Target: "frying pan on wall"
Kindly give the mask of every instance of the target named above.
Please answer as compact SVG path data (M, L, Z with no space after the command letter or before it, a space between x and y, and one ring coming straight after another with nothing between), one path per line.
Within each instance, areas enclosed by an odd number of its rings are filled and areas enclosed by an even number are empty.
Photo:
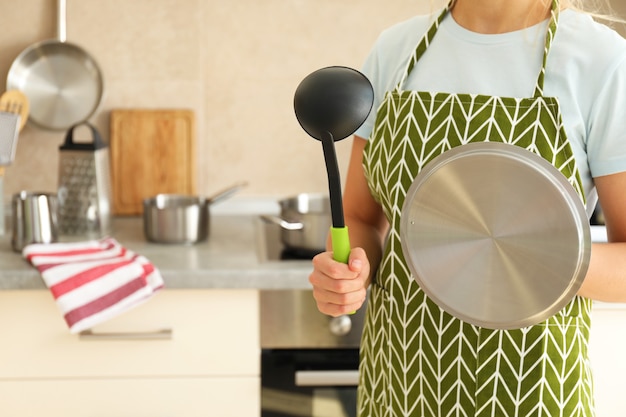
M447 312L471 324L491 329L513 329L540 323L558 312L574 297L581 285L588 267L591 250L590 228L583 203L565 177L551 164L539 156L518 146L501 143L483 142L459 146L436 157L420 172L409 189L402 209L401 232L402 246L406 260L414 278L431 299Z
M95 60L82 48L77 45L66 42L66 0L58 0L57 39L46 40L32 45L20 53L10 67L7 80L7 90L19 90L27 96L30 104L29 123L46 130L66 130L78 123L86 121L97 109L102 99L104 84L100 68Z

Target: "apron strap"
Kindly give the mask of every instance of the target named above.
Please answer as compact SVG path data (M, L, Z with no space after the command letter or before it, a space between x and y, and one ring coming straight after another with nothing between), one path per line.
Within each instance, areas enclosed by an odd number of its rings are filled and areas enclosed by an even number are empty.
M547 58L557 29L560 12L560 0L553 0L552 5L550 22L549 23L544 48L543 61L539 76L536 84L534 96L535 98L543 96L543 91L545 75L545 71L547 63Z
M395 92L400 92L418 60L420 59L432 41L441 23L449 12L456 0L451 0L433 23L418 45L410 58L404 73L395 88ZM552 0L551 16L546 36L542 65L536 84L534 93L534 97L539 97L543 96L543 91L545 75L545 70L547 63L547 59L558 24L560 9L560 0Z
M438 29L440 24L448 13L455 0L451 0L446 7L431 26L424 37L422 39L410 58L407 66L402 77L395 88L396 92L401 91L404 85L415 65L427 49L435 35Z

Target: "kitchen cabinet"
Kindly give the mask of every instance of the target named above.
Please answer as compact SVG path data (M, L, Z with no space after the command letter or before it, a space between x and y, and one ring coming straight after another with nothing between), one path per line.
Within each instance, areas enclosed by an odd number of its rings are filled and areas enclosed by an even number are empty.
M623 417L626 409L626 398L624 394L624 378L626 374L626 306L619 304L614 305L610 304L595 303L592 319L589 353L594 376L595 394L597 413L597 417Z
M42 415L54 417L119 416L146 417L165 416L258 416L260 408L260 363L258 290L240 290L194 289L181 290L165 289L142 305L92 329L95 337L85 338L70 334L49 292L45 290L0 291L0 328L3 334L0 349L0 415L23 417Z

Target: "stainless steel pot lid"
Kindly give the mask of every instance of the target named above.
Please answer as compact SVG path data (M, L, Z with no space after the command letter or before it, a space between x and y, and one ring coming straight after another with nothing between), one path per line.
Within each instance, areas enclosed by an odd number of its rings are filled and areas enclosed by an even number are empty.
M548 162L539 156L518 146L501 143L483 142L459 146L436 157L421 171L409 189L403 206L400 232L404 254L414 278L430 298L447 312L469 323L483 327L497 329L519 328L539 323L552 316L566 305L578 291L587 271L591 251L590 228L582 201L564 176Z

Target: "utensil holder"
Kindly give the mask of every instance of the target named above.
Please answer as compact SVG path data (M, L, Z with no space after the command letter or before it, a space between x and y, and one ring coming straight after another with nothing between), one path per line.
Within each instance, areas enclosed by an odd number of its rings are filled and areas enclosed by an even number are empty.
M50 193L32 192L23 191L13 195L12 202L12 216L13 220L12 237L12 246L14 251L21 252L24 247L32 243L53 243L58 241L57 195Z

